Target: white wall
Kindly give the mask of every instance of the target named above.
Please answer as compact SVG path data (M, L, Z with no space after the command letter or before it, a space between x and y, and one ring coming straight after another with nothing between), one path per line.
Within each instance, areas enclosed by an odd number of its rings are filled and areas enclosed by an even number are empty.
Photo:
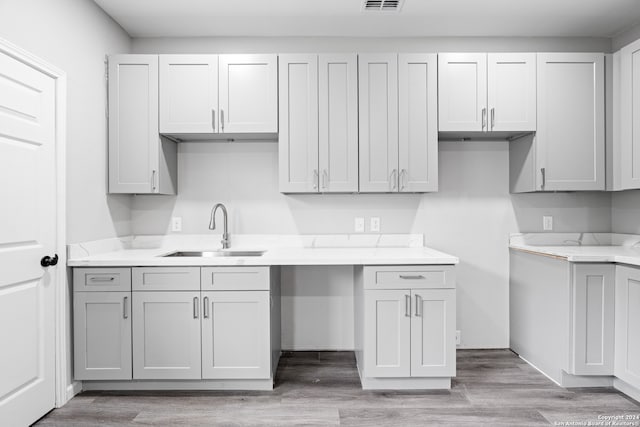
M104 76L104 58L107 53L127 53L131 47L131 41L128 35L92 1L82 0L1 0L0 5L0 36L49 62L67 73L68 82L67 107L67 243L71 243L130 234L130 196L106 196L107 136L105 111L106 99L106 86Z
M106 196L107 141L105 109L106 101L106 85L104 77L104 54L128 52L131 46L131 41L128 35L91 0L0 0L0 37L40 57L67 73L67 231L66 242L71 243L130 234L131 196ZM71 286L69 282L67 290L67 336L68 374L67 383L71 383L72 368L71 345Z

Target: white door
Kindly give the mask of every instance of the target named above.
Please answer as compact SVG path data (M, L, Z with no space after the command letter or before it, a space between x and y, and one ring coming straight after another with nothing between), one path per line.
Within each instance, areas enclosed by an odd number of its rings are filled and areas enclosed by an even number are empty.
M54 407L55 399L55 320L54 315L56 276L56 269L64 266L43 268L39 262L44 255L53 256L57 243L56 195L55 80L30 66L5 54L0 52L0 158L0 198L2 205L0 212L0 363L0 425L7 426L29 425Z
M620 113L620 172L622 189L640 189L640 39L622 48L620 52L620 100L621 104Z
M159 127L160 133L213 133L219 131L218 120L218 55L160 55L159 60Z
M278 131L278 76L277 55L219 55L219 99L220 131L224 133L274 133Z
M132 298L133 338L133 379L201 379L200 292L161 292L133 292Z
M131 303L131 292L74 292L74 379L79 380L132 380Z
M488 131L536 131L536 53L488 53Z
M411 320L411 290L365 290L364 294L364 326L364 345L363 352L365 377L409 377L411 372L410 334Z
M398 69L397 54L360 54L358 58L359 83L359 176L359 192L387 192L398 191Z
M279 187L281 193L309 193L318 192L319 179L318 164L318 59L317 55L297 54L299 55L279 55Z
M551 191L605 190L605 143L604 54L592 53L544 53L537 56L537 113L536 152L538 171L538 188Z
M271 375L270 319L270 302L269 291L214 291L203 293L202 346L202 377L206 379L268 379Z
M439 127L439 131L485 131L487 122L487 53L443 53L438 55Z
M440 290L436 289L428 290L412 290L414 309L411 324L411 377L451 377L456 375L455 342L455 329L456 319L455 308L456 302L454 289Z
M614 329L615 303L614 299L615 285L615 266L611 264L590 264L576 263L573 268L572 313L572 325L571 332L572 336L570 360L573 369L569 373L576 375L613 375L614 355Z
M437 107L437 54L400 54L398 58L399 66L398 78L399 84L399 148L398 152L399 162L398 189L402 192L425 192L438 190L438 140Z
M115 55L109 57L109 193L158 193L159 189L158 173L160 151L158 129L158 55Z
M320 192L358 192L358 85L357 58L356 54L321 54L319 58L319 168Z
M623 266L616 266L615 312L615 376L633 386L640 388L640 269Z

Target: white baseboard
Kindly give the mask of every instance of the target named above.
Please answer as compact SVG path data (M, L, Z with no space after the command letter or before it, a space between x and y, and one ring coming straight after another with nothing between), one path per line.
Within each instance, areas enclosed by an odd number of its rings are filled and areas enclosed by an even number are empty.
M576 388L603 387L613 387L614 376L592 376L572 375L562 371L561 385L566 388Z
M81 381L75 381L66 387L66 400L61 407L65 404L75 396L80 393L83 389Z
M613 387L618 390L627 395L638 402L640 402L640 389L637 388L618 378L614 378L613 383Z

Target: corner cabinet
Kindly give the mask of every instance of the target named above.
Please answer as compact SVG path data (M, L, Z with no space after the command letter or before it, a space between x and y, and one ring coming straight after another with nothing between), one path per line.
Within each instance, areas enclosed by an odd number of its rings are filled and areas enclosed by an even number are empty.
M357 56L353 54L322 54L318 55L281 55L279 59L279 169L280 191L284 193L305 193L358 192L358 129Z
M108 105L109 123L109 193L148 194L175 194L177 186L177 148L174 142L160 136L158 129L158 55L115 55L109 57L108 71L109 89Z
M196 134L208 134L212 136L217 134L278 133L277 104L277 55L160 55L159 83L160 87L160 133L169 135Z
M359 126L360 192L418 192L437 191L438 185L437 94L437 56L433 54L361 54L359 58Z
M615 346L615 376L634 387L640 388L640 268L617 265L616 270L616 306L615 329L616 333Z
M455 347L456 313L455 277L454 266L367 266L356 269L356 356L363 388L449 388L451 379L456 373Z
M530 132L536 130L536 53L443 53L438 55L439 61L439 131L446 132Z

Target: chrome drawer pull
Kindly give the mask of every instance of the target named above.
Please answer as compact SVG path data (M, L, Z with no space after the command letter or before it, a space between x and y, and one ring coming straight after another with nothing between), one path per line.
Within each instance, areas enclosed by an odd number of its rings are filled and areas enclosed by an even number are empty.
M426 278L422 275L400 275L398 276L402 279L411 280L418 280Z
M113 277L91 277L90 276L89 281L94 282L110 282L115 280L115 277L111 276Z

